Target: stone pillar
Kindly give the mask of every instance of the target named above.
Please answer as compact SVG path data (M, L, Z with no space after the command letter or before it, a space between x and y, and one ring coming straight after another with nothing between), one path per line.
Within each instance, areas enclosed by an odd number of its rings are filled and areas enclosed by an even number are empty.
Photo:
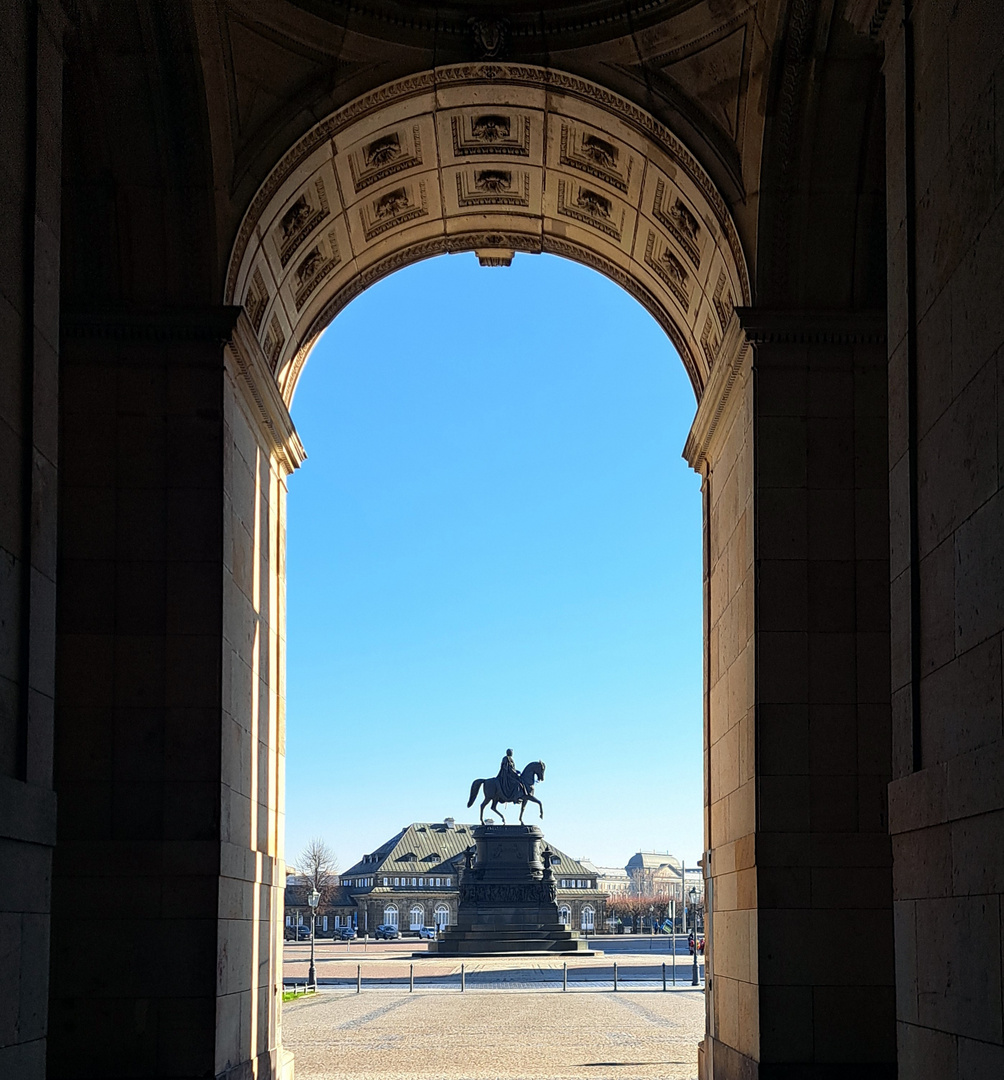
M707 1078L790 1076L825 1077L852 1069L855 1076L895 1076L890 844L887 833L886 792L890 767L885 352L882 318L740 310L702 400L686 454L705 476L708 548L707 853L712 930L704 1068Z
M82 313L63 319L60 592L58 632L56 784L61 805L53 880L53 949L49 1075L243 1076L252 1061L259 1076L277 1074L281 1054L279 1026L283 865L280 851L282 780L282 618L283 478L297 440L283 408L255 383L254 357L243 353L247 336L234 308L151 317Z
M56 805L52 781L56 579L60 213L63 12L54 0L13 0L0 14L0 237L0 527L0 1075L34 1080L45 1075L50 913L50 879Z
M1004 1075L1004 689L1001 682L1004 641L1004 245L1004 19L999 6L897 2L877 22L885 43L889 290L889 438L892 602L893 780L890 789L890 827L893 842L899 1063L901 1080L961 1080Z

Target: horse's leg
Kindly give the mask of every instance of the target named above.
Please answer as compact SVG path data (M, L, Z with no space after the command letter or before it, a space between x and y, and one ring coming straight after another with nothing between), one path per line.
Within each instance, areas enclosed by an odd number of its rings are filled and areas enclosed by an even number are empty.
M487 796L482 802L480 808L480 819L482 826L484 823L484 811L490 800Z
M521 801L520 808L519 823L522 824L523 822L523 813L525 809L527 800L526 798Z
M498 808L497 802L493 802L492 806L492 810L501 818L503 824L505 824L505 819L503 814Z
M543 816L543 810L542 803L539 799L531 795L527 798L531 801L537 804L539 809L540 815L541 820ZM525 802L524 805L525 808Z

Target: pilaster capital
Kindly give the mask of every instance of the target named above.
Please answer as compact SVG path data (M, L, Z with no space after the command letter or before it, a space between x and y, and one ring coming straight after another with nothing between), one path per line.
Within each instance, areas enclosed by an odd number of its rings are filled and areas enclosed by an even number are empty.
M754 345L779 344L831 344L835 345L882 344L886 341L886 313L882 311L844 311L739 307L735 311L746 341Z
M241 393L252 417L271 452L287 475L300 466L307 457L287 407L283 400L256 335L246 314L241 310L225 348L227 367Z
M683 457L695 471L705 474L710 464L710 454L717 434L720 430L734 396L733 389L744 367L748 369L751 357L751 348L735 312L724 331L722 343L700 399L697 412L683 450Z

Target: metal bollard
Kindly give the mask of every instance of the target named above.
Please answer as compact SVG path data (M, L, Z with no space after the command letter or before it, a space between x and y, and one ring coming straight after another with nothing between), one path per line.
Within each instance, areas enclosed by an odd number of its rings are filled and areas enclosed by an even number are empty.
M567 991L567 962L563 962L563 991Z
M465 967L463 963L461 966L461 992L465 992Z
M613 989L615 992L618 991L618 983L617 964L618 963L614 962L613 967Z
M361 965L357 965L357 994L361 993Z
M666 965L664 962L662 965L662 987L663 991L667 991L666 972Z
M413 962L410 966L410 980L409 991L412 992L414 991L414 967Z
M672 980L674 987L676 984L676 936L674 932L673 941L673 948L672 971Z

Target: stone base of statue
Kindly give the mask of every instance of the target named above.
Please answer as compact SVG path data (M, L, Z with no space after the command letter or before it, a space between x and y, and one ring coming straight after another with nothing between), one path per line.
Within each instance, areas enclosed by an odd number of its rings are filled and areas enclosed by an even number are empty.
M510 954L563 954L594 955L578 934L559 921L555 884L551 867L545 864L545 846L541 828L527 825L484 825L473 828L477 855L462 876L459 885L460 896L457 923L443 931L439 940L430 944L428 955L475 956Z

